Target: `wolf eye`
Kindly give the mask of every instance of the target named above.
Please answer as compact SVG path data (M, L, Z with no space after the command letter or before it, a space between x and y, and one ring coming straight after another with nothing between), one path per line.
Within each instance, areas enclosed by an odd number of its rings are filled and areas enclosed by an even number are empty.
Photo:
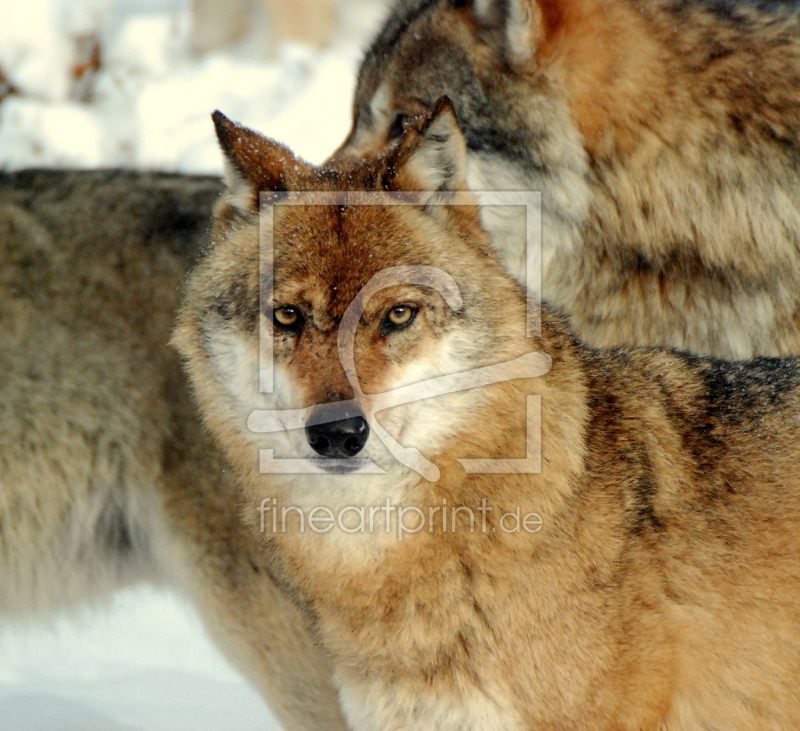
M408 115L404 113L398 113L389 129L388 136L391 141L402 136L405 130L405 126L409 119Z
M381 333L385 335L391 332L403 329L409 326L414 320L418 310L410 305L397 305L389 310L384 320Z
M282 306L274 309L273 314L273 319L276 325L285 328L296 328L301 322L301 314L297 307L290 306Z
M451 0L452 6L457 9L462 9L466 7L470 4L471 0Z

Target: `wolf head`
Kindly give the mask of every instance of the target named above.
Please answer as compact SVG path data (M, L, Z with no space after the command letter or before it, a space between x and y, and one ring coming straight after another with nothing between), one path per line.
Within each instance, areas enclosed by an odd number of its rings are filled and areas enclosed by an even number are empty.
M597 0L400 0L361 63L354 106L354 126L340 153L367 155L400 136L405 125L444 93L453 99L471 154L502 159L534 175L538 167L581 163L570 147L583 145L593 158L604 153L617 130L615 120L636 120L636 103L650 102L663 80L663 50L648 35L653 9L634 9L621 2L614 3Z
M609 50L605 37L597 38L601 24L584 33L587 0L401 0L365 57L360 70L354 104L352 131L335 156L368 156L399 139L405 127L443 94L452 97L468 150L467 177L472 191L545 190L543 212L548 246L571 250L589 212L589 159L583 143L602 117L583 91L599 92ZM483 219L508 270L522 282L519 258L520 233L501 209L485 208ZM583 107L577 117L574 101Z
M515 103L509 86L519 85L518 92L527 96L531 87L547 85L545 76L534 68L534 77L516 78L507 72L513 67L525 66L531 52L536 19L527 0L477 0L400 0L367 54L361 66L354 106L354 127L341 151L347 154L370 155L401 137L407 124L428 109L439 96L446 94L454 101L469 150L529 160L532 144L528 136L523 104Z
M253 446L265 440L249 420L254 411L267 411L285 427L269 441L277 457L304 461L303 470L330 474L355 471L368 459L388 472L396 467L376 429L432 457L470 424L487 396L478 388L432 398L399 399L380 412L370 428L365 402L413 384L506 361L537 348L526 337L526 304L520 287L504 274L481 227L477 205L465 186L466 147L449 100L443 99L425 116L409 127L395 148L368 161L344 161L319 168L306 164L285 148L216 114L215 121L227 168L228 191L217 209L212 249L190 279L174 340L185 357L206 417L229 451L253 466ZM272 384L263 379L273 362Z

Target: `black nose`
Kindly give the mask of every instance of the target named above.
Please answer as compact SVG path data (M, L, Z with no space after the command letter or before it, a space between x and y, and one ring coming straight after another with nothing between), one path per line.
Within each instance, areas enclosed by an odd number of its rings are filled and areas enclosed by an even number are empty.
M320 455L327 458L351 458L362 450L368 439L370 430L367 421L359 410L352 408L333 411L329 408L316 410L310 420L311 424L306 426L306 435L308 443ZM323 423L312 423L327 418Z

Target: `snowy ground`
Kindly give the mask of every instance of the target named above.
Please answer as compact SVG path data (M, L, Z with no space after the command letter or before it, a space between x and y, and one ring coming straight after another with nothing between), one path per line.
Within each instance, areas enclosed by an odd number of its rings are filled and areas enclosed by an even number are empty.
M342 141L348 129L354 73L361 51L378 23L385 3L381 0L341 0L339 29L329 50L318 51L298 45L269 47L260 28L231 52L193 60L186 51L189 23L188 0L0 0L0 169L40 166L126 166L197 172L221 172L221 164L209 117L214 109L286 143L310 161L320 162ZM89 610L45 624L0 625L0 729L10 731L245 731L279 729L257 694L244 683L209 643L193 611L173 597L145 588L119 594L108 611ZM77 102L70 71L75 63L75 39L85 35L100 39L103 55L90 102ZM3 98L4 77L18 92Z
M279 728L259 696L232 669L209 642L193 610L168 594L142 588L119 593L108 610L88 609L68 617L58 617L54 622L19 625L0 625L0 730L13 731L265 731Z

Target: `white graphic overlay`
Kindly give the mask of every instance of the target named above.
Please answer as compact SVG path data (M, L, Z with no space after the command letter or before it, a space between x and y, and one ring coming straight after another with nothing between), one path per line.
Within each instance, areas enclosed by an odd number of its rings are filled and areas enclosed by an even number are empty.
M366 394L362 391L355 366L354 343L356 329L368 301L374 293L389 286L402 285L426 286L437 290L453 310L461 309L462 300L457 284L450 275L438 268L422 266L398 266L382 270L367 283L348 307L339 326L337 348L340 362L355 395L351 400L296 409L254 410L248 418L248 428L255 433L268 433L296 429L336 420L343 410L352 407L362 412L370 427L397 461L431 481L439 480L440 470L416 449L403 447L377 421L376 414L385 409L425 399L521 378L537 377L547 373L551 366L550 356L540 352L529 353L511 361L435 378L379 394ZM274 256L274 205L324 206L389 205L393 206L431 204L430 194L419 192L287 192L277 201L261 196L261 311L265 312L272 296ZM527 337L540 334L541 307L535 293L541 290L541 194L537 192L479 192L482 205L520 205L520 197L524 196L526 209ZM524 459L458 459L467 473L539 473L541 469L541 396L527 396L526 455ZM370 459L275 459L271 449L260 450L260 472L277 474L316 473L323 462L329 472L339 466L350 472L355 468L362 473L385 473ZM261 339L260 386L262 392L271 394L273 387L273 345L271 320L262 316L259 334ZM475 205L473 194L457 192L437 195L433 205Z

